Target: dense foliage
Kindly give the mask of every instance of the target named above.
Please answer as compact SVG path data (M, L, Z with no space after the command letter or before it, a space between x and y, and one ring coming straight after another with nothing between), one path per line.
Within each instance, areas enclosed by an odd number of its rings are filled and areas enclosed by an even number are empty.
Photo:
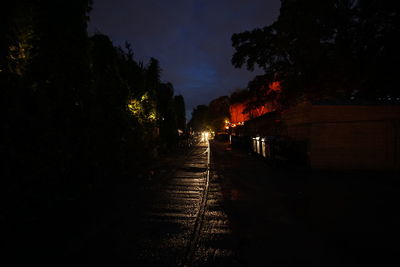
M222 96L213 100L207 105L199 105L193 109L192 117L188 125L192 130L197 131L212 131L217 132L225 130L225 121L229 120L230 114L229 115L230 98L227 96Z
M41 214L49 212L48 202L54 207L53 212L62 206L75 205L83 208L92 195L111 191L113 186L129 179L138 179L147 173L148 165L164 151L177 146L178 128L185 130L184 100L182 96L174 96L172 84L160 82L160 68L157 59L151 59L147 66L134 60L131 46L127 43L125 48L115 47L107 36L100 34L88 36L87 29L88 15L91 5L90 1L43 0L39 1L16 0L1 8L0 21L0 58L1 130L3 137L0 149L5 163L1 171L2 196L8 197L7 201L10 205L2 218L13 218L21 224L32 213Z
M264 85L276 81L281 81L282 90L278 96L269 96L273 98L278 97L281 105L291 105L304 100L341 99L370 101L392 101L399 98L399 93L396 80L398 72L397 63L400 58L398 36L400 32L399 24L399 5L394 1L362 0L329 0L325 1L313 0L282 0L280 14L276 22L266 27L232 35L232 43L235 50L232 60L233 66L240 67L244 65L251 70L258 66L266 71L263 77Z
M206 105L198 105L198 106L194 108L191 114L191 119L188 124L188 127L193 131L201 131L210 130L210 127L208 117L209 115L208 110L208 106Z

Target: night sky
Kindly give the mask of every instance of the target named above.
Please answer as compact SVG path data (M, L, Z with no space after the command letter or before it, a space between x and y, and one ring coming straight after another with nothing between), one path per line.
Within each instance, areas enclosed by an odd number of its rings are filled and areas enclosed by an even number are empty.
M94 0L93 9L90 15L89 33L99 32L110 36L115 45L124 45L125 41L131 42L135 55L135 59L147 63L150 57L159 59L162 70L162 81L173 83L176 94L182 94L185 99L188 116L193 108L200 104L207 104L213 99L219 96L228 95L238 88L244 88L251 79L261 71L250 72L244 69L236 69L232 66L230 61L234 51L231 45L231 34L269 25L276 19L279 13L280 0L118 0L114 1L106 0Z

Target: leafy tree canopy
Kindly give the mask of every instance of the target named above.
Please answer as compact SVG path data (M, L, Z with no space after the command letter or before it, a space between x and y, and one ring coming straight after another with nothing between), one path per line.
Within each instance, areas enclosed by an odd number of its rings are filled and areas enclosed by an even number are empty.
M396 1L358 0L282 0L280 15L275 23L266 27L232 35L232 44L236 51L232 58L232 64L236 67L246 66L250 70L259 67L265 70L266 84L277 80L281 82L282 88L280 99L281 104L290 105L305 99L311 100L347 98L374 101L381 99L389 100L399 96L396 84L396 78L398 71L396 65L399 60L399 40L395 38L400 34L399 25L399 8Z
M199 131L207 130L209 129L208 120L208 106L206 105L199 105L193 109L192 113L192 117L188 125L192 130Z

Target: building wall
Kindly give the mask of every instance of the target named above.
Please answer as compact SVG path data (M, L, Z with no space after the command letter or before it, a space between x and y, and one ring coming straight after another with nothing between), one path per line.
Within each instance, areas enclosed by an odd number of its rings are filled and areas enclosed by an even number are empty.
M308 143L308 152L311 167L315 169L393 170L400 170L400 138L399 134L400 106L336 106L302 105L287 111L282 114L282 120L285 126L283 131L285 135L298 140L306 140Z
M313 168L362 169L391 169L395 167L394 146L394 133L390 122L380 121L358 121L346 123L345 122L331 123L316 123L311 125L310 138L310 163Z

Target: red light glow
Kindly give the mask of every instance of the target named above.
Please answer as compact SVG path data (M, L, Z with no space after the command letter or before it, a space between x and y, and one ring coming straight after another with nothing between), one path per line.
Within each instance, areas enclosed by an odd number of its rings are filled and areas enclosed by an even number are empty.
M281 91L281 85L279 81L275 81L269 84L269 89L272 91Z

